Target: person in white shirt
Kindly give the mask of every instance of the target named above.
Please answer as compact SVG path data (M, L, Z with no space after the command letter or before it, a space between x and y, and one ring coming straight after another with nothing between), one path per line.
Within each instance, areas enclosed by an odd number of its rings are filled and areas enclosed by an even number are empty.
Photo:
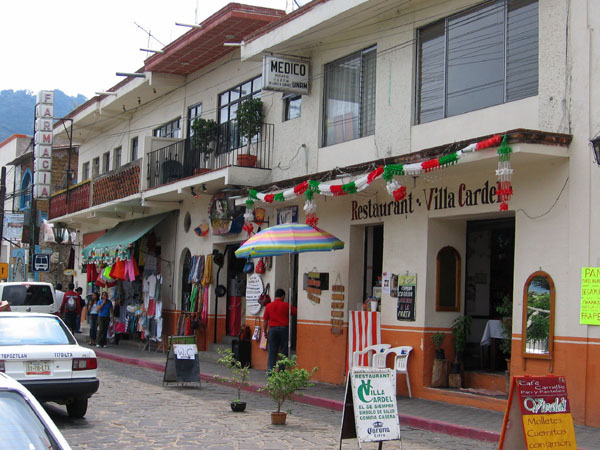
M57 283L55 290L55 294L58 304L61 305L64 297L64 292L62 289L62 285L61 283Z

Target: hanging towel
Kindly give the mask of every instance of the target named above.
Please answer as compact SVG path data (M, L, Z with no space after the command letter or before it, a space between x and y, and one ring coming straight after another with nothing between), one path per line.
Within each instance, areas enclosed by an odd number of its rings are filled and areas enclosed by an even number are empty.
M87 283L91 283L95 282L98 277L98 272L97 272L95 264L87 264L86 270L87 274Z
M206 326L208 322L208 307L209 287L205 285L203 292L203 306L201 316L201 320L204 326Z
M205 264L205 259L203 255L199 255L198 258L198 263L195 268L193 278L193 282L198 283L200 283Z
M207 286L212 284L212 276L213 256L211 255L207 255L206 258L203 276L202 277L202 284L203 286Z
M195 283L192 287L192 289L190 295L190 312L193 312L195 309L195 303L198 296L198 285L196 284Z

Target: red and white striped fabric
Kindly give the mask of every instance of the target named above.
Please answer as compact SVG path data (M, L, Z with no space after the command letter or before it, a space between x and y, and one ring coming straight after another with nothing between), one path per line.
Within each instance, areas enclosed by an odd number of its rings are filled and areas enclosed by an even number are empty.
M352 356L353 352L362 350L369 346L381 343L381 334L380 313L375 311L350 311L350 318L348 340L348 353L346 363L346 373L348 372L349 366L352 360ZM359 362L362 365L366 364L367 355L361 355Z

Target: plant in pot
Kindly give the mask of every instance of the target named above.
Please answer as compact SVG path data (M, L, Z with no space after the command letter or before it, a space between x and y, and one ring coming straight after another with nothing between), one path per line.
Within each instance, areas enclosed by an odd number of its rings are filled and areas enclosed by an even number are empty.
M252 139L260 133L263 123L264 118L263 107L263 101L259 98L252 98L241 103L236 113L238 130L241 138L245 138L247 142L247 150L246 154L238 154L238 165L253 167L256 163L256 155L249 154L252 143Z
M231 403L231 409L235 412L243 412L246 407L246 402L241 401L241 388L248 385L247 380L249 376L249 372L250 366L244 365L238 360L235 357L233 352L229 349L221 350L219 348L218 352L221 357L218 361L218 363L230 369L232 374L231 378L215 376L218 380L232 384L237 390L237 398L233 399Z
M191 140L193 148L203 154L206 159L208 156L215 151L218 131L218 126L217 122L211 119L196 118L192 124L193 135Z
M503 333L503 339L501 339L498 345L499 348L506 360L507 368L505 372L506 384L506 391L509 392L511 379L510 372L511 347L512 345L512 320L513 304L512 299L508 296L504 296L501 304L496 307L496 311L501 317L501 325Z
M445 353L443 348L442 347L443 342L445 338L446 334L441 332L437 332L431 336L432 340L435 347L435 359L444 360L445 358Z
M465 349L466 349L467 339L471 331L472 317L467 315L464 315L457 317L453 323L451 328L454 341L455 353L455 360L452 365L449 378L450 382L450 387L454 387L458 388L462 386L461 369L462 362Z
M277 406L277 410L271 413L271 420L274 425L285 424L287 413L280 410L286 400L292 400L297 390L307 388L315 385L309 380L319 368L315 367L310 372L305 369L297 367L297 360L295 355L289 358L280 353L277 365L272 370L268 372L268 377L264 388L260 388L259 391L267 391Z

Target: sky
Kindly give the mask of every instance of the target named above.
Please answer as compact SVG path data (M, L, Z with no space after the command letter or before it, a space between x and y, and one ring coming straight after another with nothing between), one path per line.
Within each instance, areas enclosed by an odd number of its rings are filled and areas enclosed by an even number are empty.
M152 54L140 50L140 48L160 49L188 31L188 27L175 26L175 22L186 23L199 23L231 2L227 0L106 0L93 2L89 0L0 0L0 52L2 64L0 70L0 90L8 89L37 91L59 89L71 96L82 94L89 99L99 91L106 91L124 78L115 76L115 72L134 72L143 66L143 61ZM240 3L286 10L286 2L291 9L292 0L236 0Z

